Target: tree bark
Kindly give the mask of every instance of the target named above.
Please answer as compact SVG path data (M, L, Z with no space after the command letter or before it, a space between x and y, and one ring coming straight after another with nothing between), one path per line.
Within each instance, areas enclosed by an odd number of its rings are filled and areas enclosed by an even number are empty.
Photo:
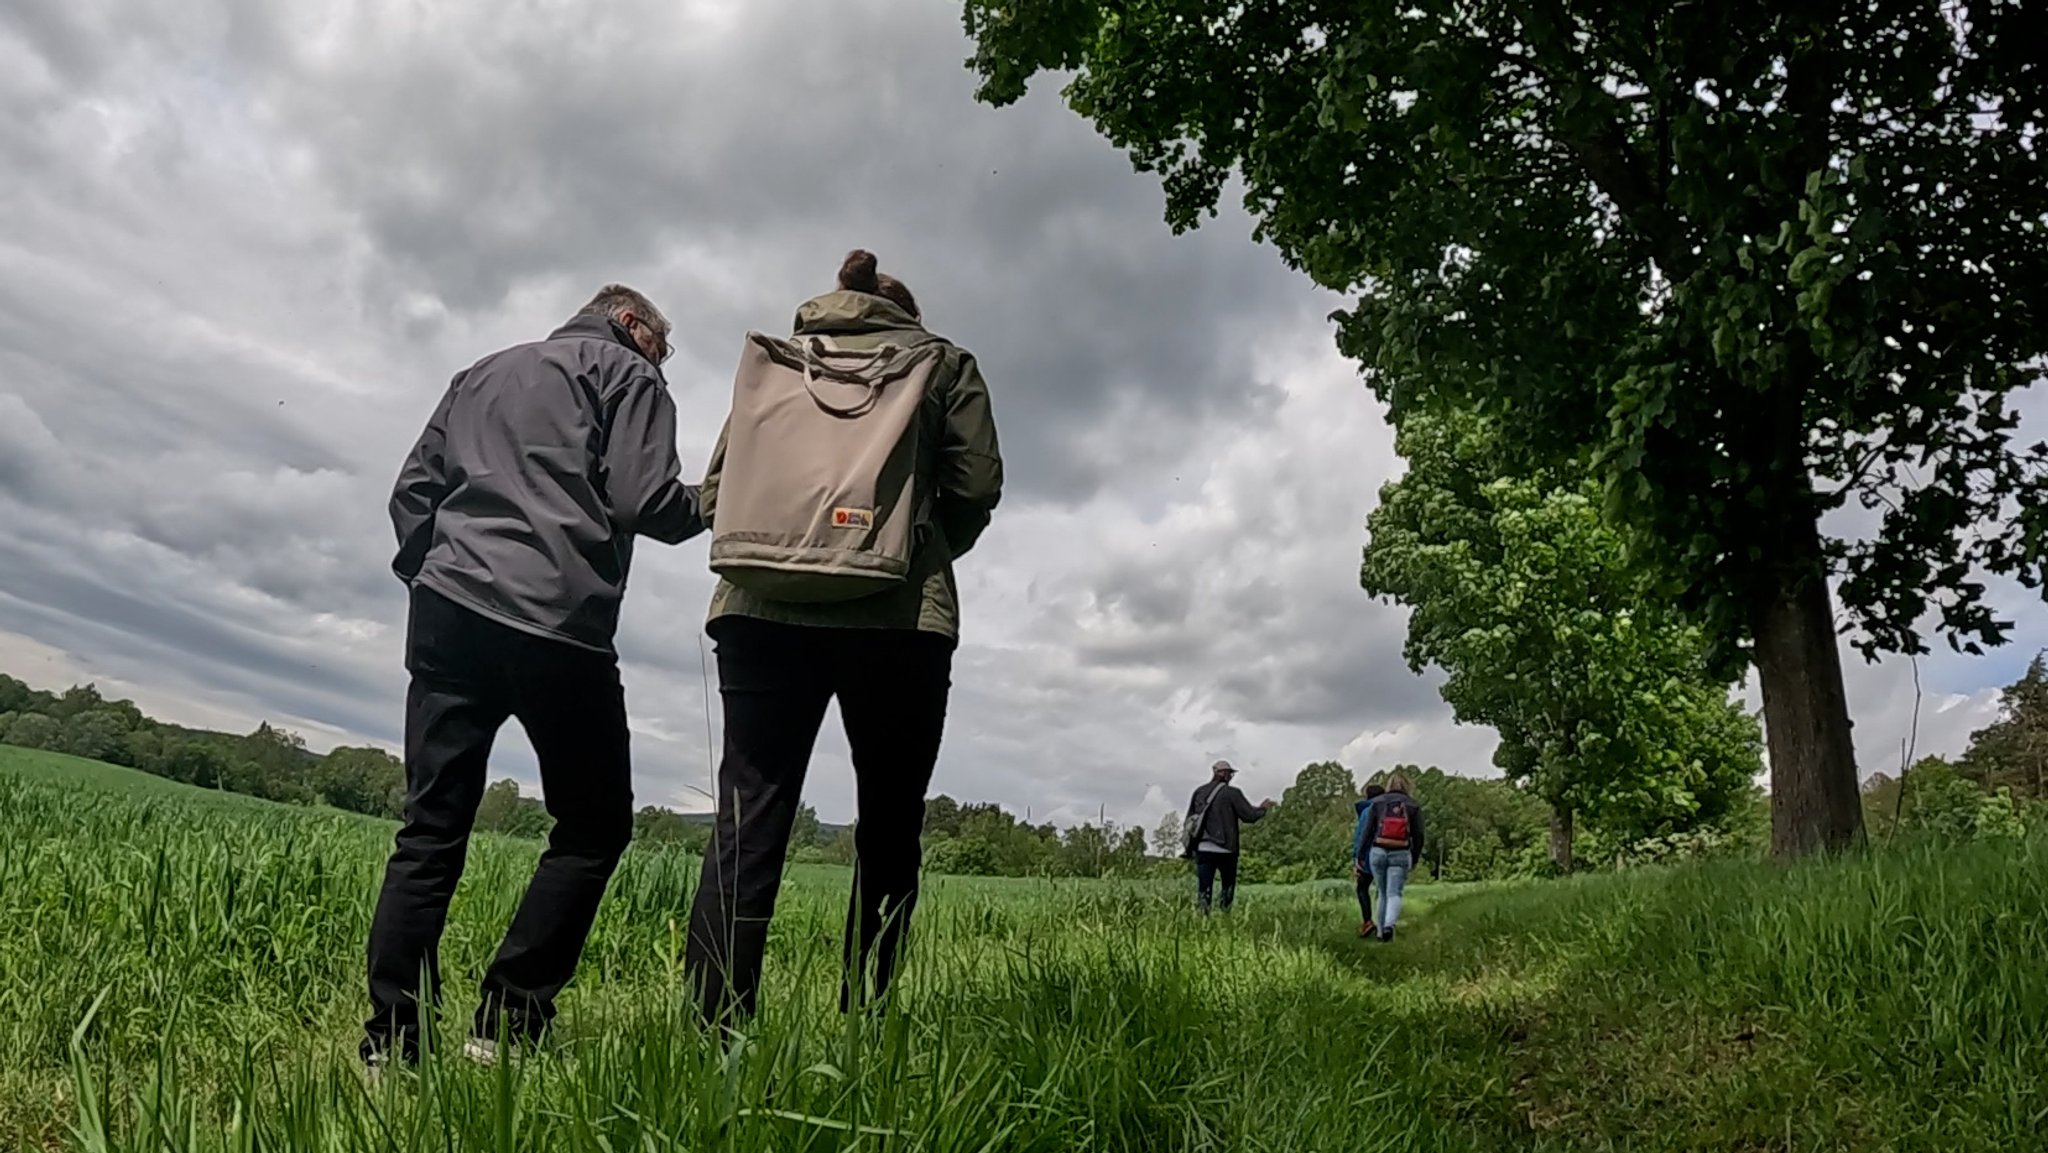
M1565 805L1553 805L1549 834L1549 848L1552 861L1561 872L1568 874L1573 868L1574 820L1572 810Z
M1863 826L1853 742L1831 599L1819 559L1817 527L1810 522L1801 526L1803 563L1780 566L1778 583L1755 605L1752 623L1771 773L1772 853L1781 860L1845 848L1857 841Z

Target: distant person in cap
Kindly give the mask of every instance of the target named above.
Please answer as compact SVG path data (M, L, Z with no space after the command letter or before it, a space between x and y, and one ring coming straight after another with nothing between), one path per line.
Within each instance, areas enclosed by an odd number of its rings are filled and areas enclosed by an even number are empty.
M1232 783L1237 770L1227 761L1220 760L1212 766L1212 780L1193 792L1186 820L1185 855L1191 855L1196 863L1198 907L1206 914L1211 908L1215 882L1220 873L1222 884L1220 906L1226 911L1233 905L1239 854L1239 823L1259 821L1276 803L1269 798L1256 807Z

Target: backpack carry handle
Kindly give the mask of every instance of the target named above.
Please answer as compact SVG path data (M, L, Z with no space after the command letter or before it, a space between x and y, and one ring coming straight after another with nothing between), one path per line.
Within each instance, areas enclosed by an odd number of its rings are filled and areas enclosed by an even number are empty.
M905 349L896 345L883 345L872 351L830 348L820 337L807 342L790 342L803 373L806 389L820 409L833 416L845 419L856 419L872 411L879 402L885 386L908 375L927 350L923 348ZM822 380L865 389L864 396L851 404L836 404L820 394L817 384ZM871 372L843 368L833 363L834 358L851 362ZM884 365L878 373L871 370L876 364Z

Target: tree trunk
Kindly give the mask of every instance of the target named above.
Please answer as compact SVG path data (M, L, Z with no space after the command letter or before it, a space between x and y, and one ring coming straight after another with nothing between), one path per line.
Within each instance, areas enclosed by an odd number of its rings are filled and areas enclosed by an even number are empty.
M1853 742L1830 594L1820 567L1817 529L1810 523L1802 526L1809 563L1782 568L1778 585L1757 605L1752 622L1771 774L1772 852L1780 860L1845 848L1856 842L1863 826Z
M1574 865L1573 847L1574 841L1574 822L1572 810L1568 806L1553 805L1549 834L1549 848L1552 861L1562 873L1570 874Z

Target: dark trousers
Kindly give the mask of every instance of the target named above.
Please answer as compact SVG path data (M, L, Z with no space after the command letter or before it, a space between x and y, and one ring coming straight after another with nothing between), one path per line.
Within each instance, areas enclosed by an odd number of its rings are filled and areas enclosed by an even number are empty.
M1373 922L1375 915L1372 897L1372 875L1369 869L1360 869L1355 879L1355 887L1363 924Z
M1233 905L1238 866L1238 854L1197 850L1196 867L1198 894L1198 907L1205 912L1210 910L1216 881L1220 877L1221 882L1220 907L1226 911Z
M536 752L548 812L554 820L545 852L482 985L483 999L474 1027L480 1036L535 1037L555 1014L554 999L571 978L613 870L632 836L632 801L626 716L616 657L525 633L496 623L423 588L414 588L409 628L405 823L398 833L373 918L367 953L372 1014L365 1048L417 1051L423 970L429 1004L438 1003L441 987L437 953L451 897L460 878L495 736L507 718L518 718Z
M808 763L829 702L837 696L856 778L855 874L845 936L841 1010L866 1001L868 973L877 996L886 990L917 895L925 799L941 743L954 645L950 638L913 631L800 627L731 616L713 622L725 727L714 834L694 900L686 949L686 971L698 990L706 1019L719 1024L755 1013L767 936Z

